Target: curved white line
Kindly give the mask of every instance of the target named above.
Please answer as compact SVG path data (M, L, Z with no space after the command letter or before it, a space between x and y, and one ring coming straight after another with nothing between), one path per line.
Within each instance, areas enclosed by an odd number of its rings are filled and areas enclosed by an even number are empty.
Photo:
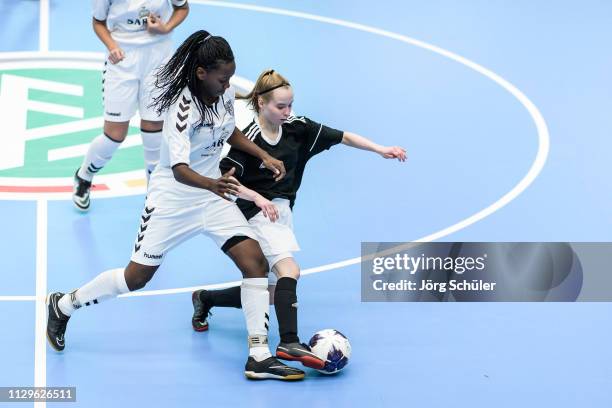
M538 150L535 159L526 175L507 193L486 208L459 222L441 230L418 239L412 242L429 242L442 238L469 226L481 220L502 208L521 194L535 179L541 171L547 159L550 145L549 134L545 120L535 105L516 86L490 70L463 57L441 48L403 35L365 25L328 17L282 9L222 1L190 0L192 4L240 9L299 18L341 26L390 38L425 49L453 60L470 68L492 80L513 95L528 111L535 123L538 135ZM242 281L234 281L219 284L162 290L133 292L121 296L127 297L172 294L190 292L197 289L214 289L238 285ZM304 270L301 275L307 275L340 268L356 264L361 262L361 256Z
M534 104L517 88L512 84L491 71L460 56L438 47L398 34L365 25L350 22L311 14L266 7L217 1L190 0L195 4L241 9L301 18L345 27L367 32L398 40L433 52L451 59L473 69L491 79L509 92L523 104L533 118L537 128L539 145L535 160L526 175L513 189L489 206L475 214L449 227L419 239L415 242L426 242L441 238L464 228L482 219L503 207L523 192L535 179L541 171L547 159L549 148L549 133L545 122L541 114ZM44 348L44 338L40 331L44 303L40 300L42 288L46 285L46 273L43 280L37 276L37 302L35 360L35 385L43 387L46 383L46 360ZM48 51L48 0L41 0L41 20L39 38L41 52ZM351 259L304 270L302 274L306 275L336 269L361 262L361 256ZM146 296L189 292L198 288L180 288L166 290L134 292L123 296ZM241 281L235 281L221 284L203 286L210 289L237 285ZM43 202L45 207L44 214L46 219L46 202L40 200L38 204L39 212ZM10 300L23 300L24 296L10 297ZM45 407L46 403L35 403L35 405Z
M197 0L191 0L192 4L240 9L300 18L329 24L341 26L390 38L425 49L448 58L464 65L489 78L513 95L528 111L535 123L538 135L538 150L535 159L527 173L514 188L488 207L459 222L439 231L418 239L412 242L429 242L442 238L469 226L481 220L502 208L521 194L535 179L541 171L546 161L549 150L549 134L545 120L537 108L521 91L508 81L486 68L463 57L441 48L403 35L365 25L338 19L282 9L219 1ZM182 293L202 288L212 289L236 285L241 281L234 281L218 284L194 287L149 291L142 291L130 293L122 296L126 297L145 296ZM303 270L301 274L306 275L341 268L362 262L360 256L350 259Z

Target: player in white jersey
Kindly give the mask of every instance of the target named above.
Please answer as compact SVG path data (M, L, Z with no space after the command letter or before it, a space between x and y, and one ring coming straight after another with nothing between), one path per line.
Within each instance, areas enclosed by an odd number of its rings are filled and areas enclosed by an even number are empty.
M243 275L241 294L248 334L249 355L245 369L245 376L255 379L272 378L286 380L296 380L304 377L303 371L284 365L271 355L267 339L269 305L267 286L268 264L256 239L256 235L236 205L225 194L233 194L245 199L256 199L232 177L233 170L221 176L219 168L220 155L224 141L230 141L233 147L256 157L270 172L270 178L273 182L281 180L285 175L284 163L275 159L244 136L235 126L234 109L234 90L228 84L236 69L233 53L229 45L222 37L212 36L205 31L198 31L188 38L158 73L156 84L161 90L154 103L158 111L168 111L164 123L160 165L153 171L147 197L130 262L124 270L107 271L70 294L57 292L49 294L47 337L51 346L58 351L64 350L66 325L71 314L78 308L95 304L123 293L140 289L151 279L169 250L196 234L206 234L232 259ZM267 200L259 200L258 204L267 214L275 214L274 206Z
M90 204L90 191L94 175L104 167L127 136L129 122L138 110L141 119L140 124L147 179L159 160L159 151L163 118L150 106L153 101L155 70L167 60L172 53L171 31L185 19L189 10L187 0L93 0L93 30L108 50L108 56L103 69L103 80L104 124L103 133L92 140L84 159L74 177L73 202L76 208L81 211L88 211Z
M305 117L292 116L293 92L289 82L274 70L267 70L260 75L251 93L245 97L256 114L256 118L244 130L245 135L261 148L283 162L288 174L280 183L270 183L268 170L260 167L261 161L246 155L233 147L221 164L221 171L235 170L235 176L244 186L257 192L277 205L280 218L274 223L249 201L238 199L237 204L256 232L259 242L272 270L269 290L276 312L281 340L276 349L276 356L283 359L299 361L306 366L321 369L326 363L310 352L308 345L301 343L298 336L297 319L297 281L300 275L300 269L292 254L300 249L293 231L292 210L307 162L313 157L339 143L376 153L387 159L406 160L406 150L397 146L382 146L354 133L340 131L317 123ZM192 324L195 331L208 330L208 313L213 306L241 308L240 288L232 287L215 291L199 290L192 294L194 309Z

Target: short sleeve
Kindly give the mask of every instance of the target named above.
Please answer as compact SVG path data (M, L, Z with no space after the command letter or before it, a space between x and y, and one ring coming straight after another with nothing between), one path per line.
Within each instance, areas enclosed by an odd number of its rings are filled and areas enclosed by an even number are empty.
M107 19L110 6L110 0L92 0L92 14L93 18L99 21L104 21Z
M190 138L192 106L191 105L191 100L187 99L185 95L181 95L178 100L169 110L166 120L169 123L163 127L163 136L166 140L168 145L169 159L169 165L173 167L179 164L190 164L190 155L191 145Z
M235 171L234 175L239 179L243 177L245 173L246 161L247 158L245 153L232 148L228 153L220 162L220 169L223 174L228 171L235 167Z
M344 132L318 123L306 118L304 118L306 124L308 145L307 146L307 150L309 157L311 157L325 150L327 150L333 146L342 142L343 134Z
M187 2L187 0L172 0L172 5L177 7L181 7L184 6Z
M229 86L229 87L224 94L224 99L231 102L233 107L233 105L235 102L235 89L233 86Z

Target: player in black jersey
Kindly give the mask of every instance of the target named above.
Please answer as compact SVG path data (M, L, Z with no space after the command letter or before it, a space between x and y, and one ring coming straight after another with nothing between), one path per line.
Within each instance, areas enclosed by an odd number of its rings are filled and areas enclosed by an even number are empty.
M299 117L291 115L294 97L292 87L285 78L273 70L267 70L260 75L252 91L244 97L256 114L255 119L242 132L261 148L285 164L286 177L278 183L274 181L272 173L263 167L260 160L232 148L220 165L223 172L235 169L234 175L243 185L270 200L278 207L278 219L274 223L272 217L268 218L252 201L238 199L236 203L258 234L258 240L273 272L268 276L278 278L277 283L271 279L269 288L271 300L274 304L279 325L280 343L275 351L278 358L300 361L303 365L318 369L323 368L324 362L312 353L307 345L300 342L297 327L297 304L296 285L301 271L291 253L299 249L292 227L292 210L306 165L311 158L339 143L376 153L387 159L407 160L404 148L394 146L390 147L382 146L354 133L340 131L315 122L303 116ZM220 290L200 290L193 293L192 298L194 309L192 324L195 331L204 331L208 329L208 317L210 309L215 306L241 308L240 286Z
M305 377L302 370L287 366L271 355L267 339L269 315L267 261L256 239L256 234L236 205L225 196L228 192L248 199L253 196L243 193L238 182L231 177L233 172L221 174L219 167L222 146L225 140L231 140L234 147L259 157L267 168L271 169L278 181L285 173L283 164L247 139L235 126L234 107L234 90L229 81L236 69L233 51L225 39L202 30L194 33L184 41L167 63L158 71L156 85L160 91L154 105L160 115L166 111L159 163L152 174L142 215L130 261L126 268L106 271L71 293L52 292L48 298L47 337L51 347L60 352L65 348L65 333L70 316L83 306L92 306L123 294L141 289L152 279L166 255L170 250L196 234L204 234L211 238L234 263L243 275L241 295L248 336L249 353L244 372L249 379L262 379L299 380ZM265 209L268 203L259 201Z

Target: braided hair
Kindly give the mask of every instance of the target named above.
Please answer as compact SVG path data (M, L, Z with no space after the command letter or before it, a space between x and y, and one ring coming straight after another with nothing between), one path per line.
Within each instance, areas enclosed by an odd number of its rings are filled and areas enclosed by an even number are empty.
M199 30L189 36L178 48L169 61L156 72L155 87L160 90L160 94L155 97L151 105L160 115L177 101L183 89L187 87L193 96L202 119L197 126L212 122L215 112L200 99L198 88L198 79L196 75L196 68L201 67L208 72L217 69L219 65L234 62L234 54L229 44L223 37L213 36L204 30Z

